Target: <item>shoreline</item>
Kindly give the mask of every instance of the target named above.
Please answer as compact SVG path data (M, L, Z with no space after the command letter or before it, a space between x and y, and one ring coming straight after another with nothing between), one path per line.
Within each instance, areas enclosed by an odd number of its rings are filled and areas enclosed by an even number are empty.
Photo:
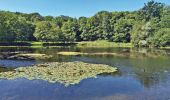
M4 42L0 42L0 48L7 47L11 48L20 47L28 47L35 48L50 47L60 47L69 46L73 46L81 48L104 48L111 47L126 48L136 48L131 44L133 43L118 43L106 41L100 40L102 41L89 41L75 42L71 43L73 42L66 42L68 43L60 42L10 42L12 43ZM170 46L165 46L167 47L157 47L160 49L170 49ZM150 47L144 47L147 48L152 48ZM139 48L141 47L136 47Z

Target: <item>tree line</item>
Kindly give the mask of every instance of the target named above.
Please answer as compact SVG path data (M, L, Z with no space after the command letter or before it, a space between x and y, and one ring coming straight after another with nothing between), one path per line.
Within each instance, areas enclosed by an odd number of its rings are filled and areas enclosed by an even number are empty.
M32 41L55 42L66 42L85 41L106 40L114 42L121 42L126 43L130 42L136 46L165 46L170 45L170 6L158 2L152 1L148 1L144 6L144 7L136 11L113 12L103 11L99 12L91 17L86 17L74 18L67 16L63 16L63 15L55 17L51 16L43 16L38 13L34 13L28 14L17 12L0 11L0 42L27 41Z

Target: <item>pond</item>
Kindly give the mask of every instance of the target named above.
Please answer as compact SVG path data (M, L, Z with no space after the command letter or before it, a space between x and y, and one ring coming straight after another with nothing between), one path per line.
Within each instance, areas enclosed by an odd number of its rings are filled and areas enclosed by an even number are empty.
M161 49L129 48L88 48L66 47L49 47L39 48L17 47L6 48L2 47L4 48L0 48L0 66L3 68L0 68L0 72L2 72L13 68L30 66L30 65L48 62L67 62L80 61L88 63L99 64L103 64L111 66L115 66L120 70L113 74L102 74L97 76L97 78L93 78L85 79L78 84L66 87L62 84L58 83L50 83L46 81L42 80L29 80L24 78L20 78L11 80L0 79L0 100L169 100L170 98L170 50L166 49ZM34 54L44 54L52 56L44 59L37 58L35 59L8 59L8 57L2 57L2 55L12 53L27 54L25 53ZM86 55L58 55L58 52L77 52L86 53ZM94 54L105 53L102 55L96 55ZM93 54L95 55L88 55L88 53ZM113 54L115 55L109 55L109 53Z

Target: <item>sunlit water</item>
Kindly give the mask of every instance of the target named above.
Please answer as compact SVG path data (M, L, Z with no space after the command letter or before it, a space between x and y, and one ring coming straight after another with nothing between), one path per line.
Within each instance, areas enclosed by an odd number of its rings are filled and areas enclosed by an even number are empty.
M39 48L35 49L31 48L0 48L0 52L10 52L33 53L44 53L49 55L53 55L53 57L48 59L40 60L39 59L35 60L16 60L0 59L0 66L6 67L10 67L14 68L22 66L29 66L33 64L48 62L52 62L75 61L81 61L90 63L94 63L105 64L118 67L119 70L120 71L112 75L98 75L97 79L92 78L83 80L80 84L67 87L61 84L57 83L48 83L47 81L39 80L32 80L32 81L22 78L14 80L6 80L0 79L0 100L170 100L170 50L162 50L142 49L120 48L83 48L65 47L60 48ZM115 53L118 55L110 56L78 56L60 56L56 53L62 51L66 51L87 52L93 53L104 52L108 52Z

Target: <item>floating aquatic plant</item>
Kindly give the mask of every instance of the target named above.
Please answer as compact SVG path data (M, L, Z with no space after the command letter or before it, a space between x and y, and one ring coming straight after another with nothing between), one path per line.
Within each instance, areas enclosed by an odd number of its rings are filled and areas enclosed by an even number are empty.
M63 84L66 86L77 84L82 80L84 79L91 78L95 78L96 76L97 75L103 73L112 73L117 71L117 68L112 67L107 65L99 64L92 64L81 62L60 62L62 63L57 62L53 62L53 63L40 64L31 66L29 67L21 67L14 70L16 71L12 71L4 72L0 73L0 78L3 79L10 79L8 80L19 78L26 78L30 80L38 79L45 80L51 83L53 83L58 82Z

